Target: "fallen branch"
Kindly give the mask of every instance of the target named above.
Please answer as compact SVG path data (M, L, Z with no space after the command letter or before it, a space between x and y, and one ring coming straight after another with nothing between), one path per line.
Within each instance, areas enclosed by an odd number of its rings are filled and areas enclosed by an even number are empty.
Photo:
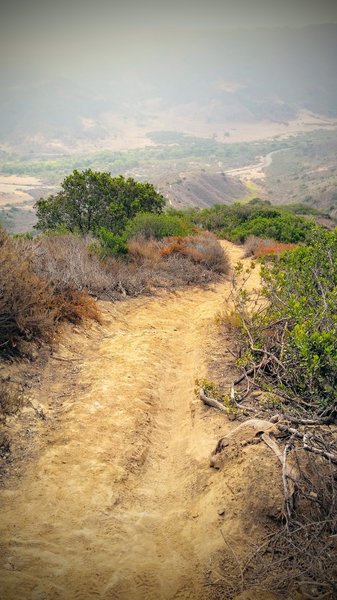
M303 449L309 452L311 452L324 457L325 458L335 464L337 464L337 455L331 453L320 449L313 446L309 446L308 444L304 443L303 445Z
M284 416L286 420L290 421L292 423L300 425L326 425L334 422L332 418L331 420L331 416L321 418L317 419L304 419L298 418L288 414L285 414Z
M203 388L201 388L199 394L199 396L201 400L204 404L218 409L226 413L228 412L225 406L215 399L207 396Z

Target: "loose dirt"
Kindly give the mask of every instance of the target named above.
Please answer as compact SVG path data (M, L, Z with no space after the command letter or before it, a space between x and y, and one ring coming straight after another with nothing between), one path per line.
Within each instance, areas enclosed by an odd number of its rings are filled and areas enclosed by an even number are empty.
M7 600L89 600L99 598L110 600L204 600L233 598L241 584L240 562L250 543L261 534L266 511L273 511L278 501L278 462L264 445L249 446L221 472L209 468L209 457L218 439L233 426L224 415L203 406L195 395L195 378L207 376L209 359L229 360L224 339L222 347L214 344L217 329L214 318L223 305L230 283L223 283L206 290L191 289L158 297L136 299L113 305L102 302L103 325L93 325L85 330L79 328L60 340L56 353L47 363L31 400L44 409L48 420L36 425L34 450L16 476L12 474L1 492L2 514L1 523L0 596ZM241 250L227 243L233 261L240 258ZM30 440L26 439L28 457Z

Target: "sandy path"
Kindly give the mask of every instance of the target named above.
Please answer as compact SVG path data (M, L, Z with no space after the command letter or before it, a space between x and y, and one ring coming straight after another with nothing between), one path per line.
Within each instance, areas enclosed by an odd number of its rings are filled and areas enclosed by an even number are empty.
M63 389L65 395L56 425L50 429L37 460L28 464L24 477L1 492L1 502L4 507L0 527L3 554L0 563L1 597L7 600L90 600L96 598L119 600L198 600L215 597L211 588L205 587L204 574L211 556L223 545L219 530L215 496L205 511L203 507L203 493L210 490L216 473L208 467L208 458L223 417L212 413L213 435L209 413L194 396L195 378L206 374L207 347L214 327L214 315L223 305L223 297L229 285L225 283L208 290L189 290L161 297L140 299L104 307L105 325L92 330L90 334L76 333L71 347L60 346L59 354L76 361L78 385L63 379L62 363L55 361L47 369L50 378L40 402L50 407L55 393ZM231 246L232 259L239 258L240 250Z

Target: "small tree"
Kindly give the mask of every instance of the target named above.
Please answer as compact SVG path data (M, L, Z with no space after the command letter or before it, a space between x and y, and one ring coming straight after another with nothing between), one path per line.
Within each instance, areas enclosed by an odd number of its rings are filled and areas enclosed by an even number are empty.
M38 221L35 227L41 230L55 229L62 226L73 232L79 231L82 235L89 232L96 233L102 226L119 235L124 229L128 221L140 212L149 212L160 213L164 207L165 201L164 197L155 190L152 184L136 182L132 177L126 179L122 176L112 177L110 173L95 172L90 169L81 172L76 170L63 181L60 192L45 199L41 198L35 205L37 212Z

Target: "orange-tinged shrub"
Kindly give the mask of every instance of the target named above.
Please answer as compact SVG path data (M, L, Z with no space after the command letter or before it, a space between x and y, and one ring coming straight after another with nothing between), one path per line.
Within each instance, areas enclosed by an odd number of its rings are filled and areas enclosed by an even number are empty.
M246 241L244 245L245 251L245 257L250 257L250 256L258 258L259 257L271 256L278 257L284 252L296 248L298 244L290 243L286 243L278 242L274 240L266 239L262 239L254 236L250 236Z
M86 291L81 291L69 288L69 289L58 295L55 298L59 314L59 319L66 320L72 323L77 323L85 319L91 319L101 323L100 314L94 299L90 297Z
M289 244L278 242L273 242L269 243L262 243L257 246L254 252L254 257L273 256L278 256L284 252L296 248L297 246L296 244L288 243Z

